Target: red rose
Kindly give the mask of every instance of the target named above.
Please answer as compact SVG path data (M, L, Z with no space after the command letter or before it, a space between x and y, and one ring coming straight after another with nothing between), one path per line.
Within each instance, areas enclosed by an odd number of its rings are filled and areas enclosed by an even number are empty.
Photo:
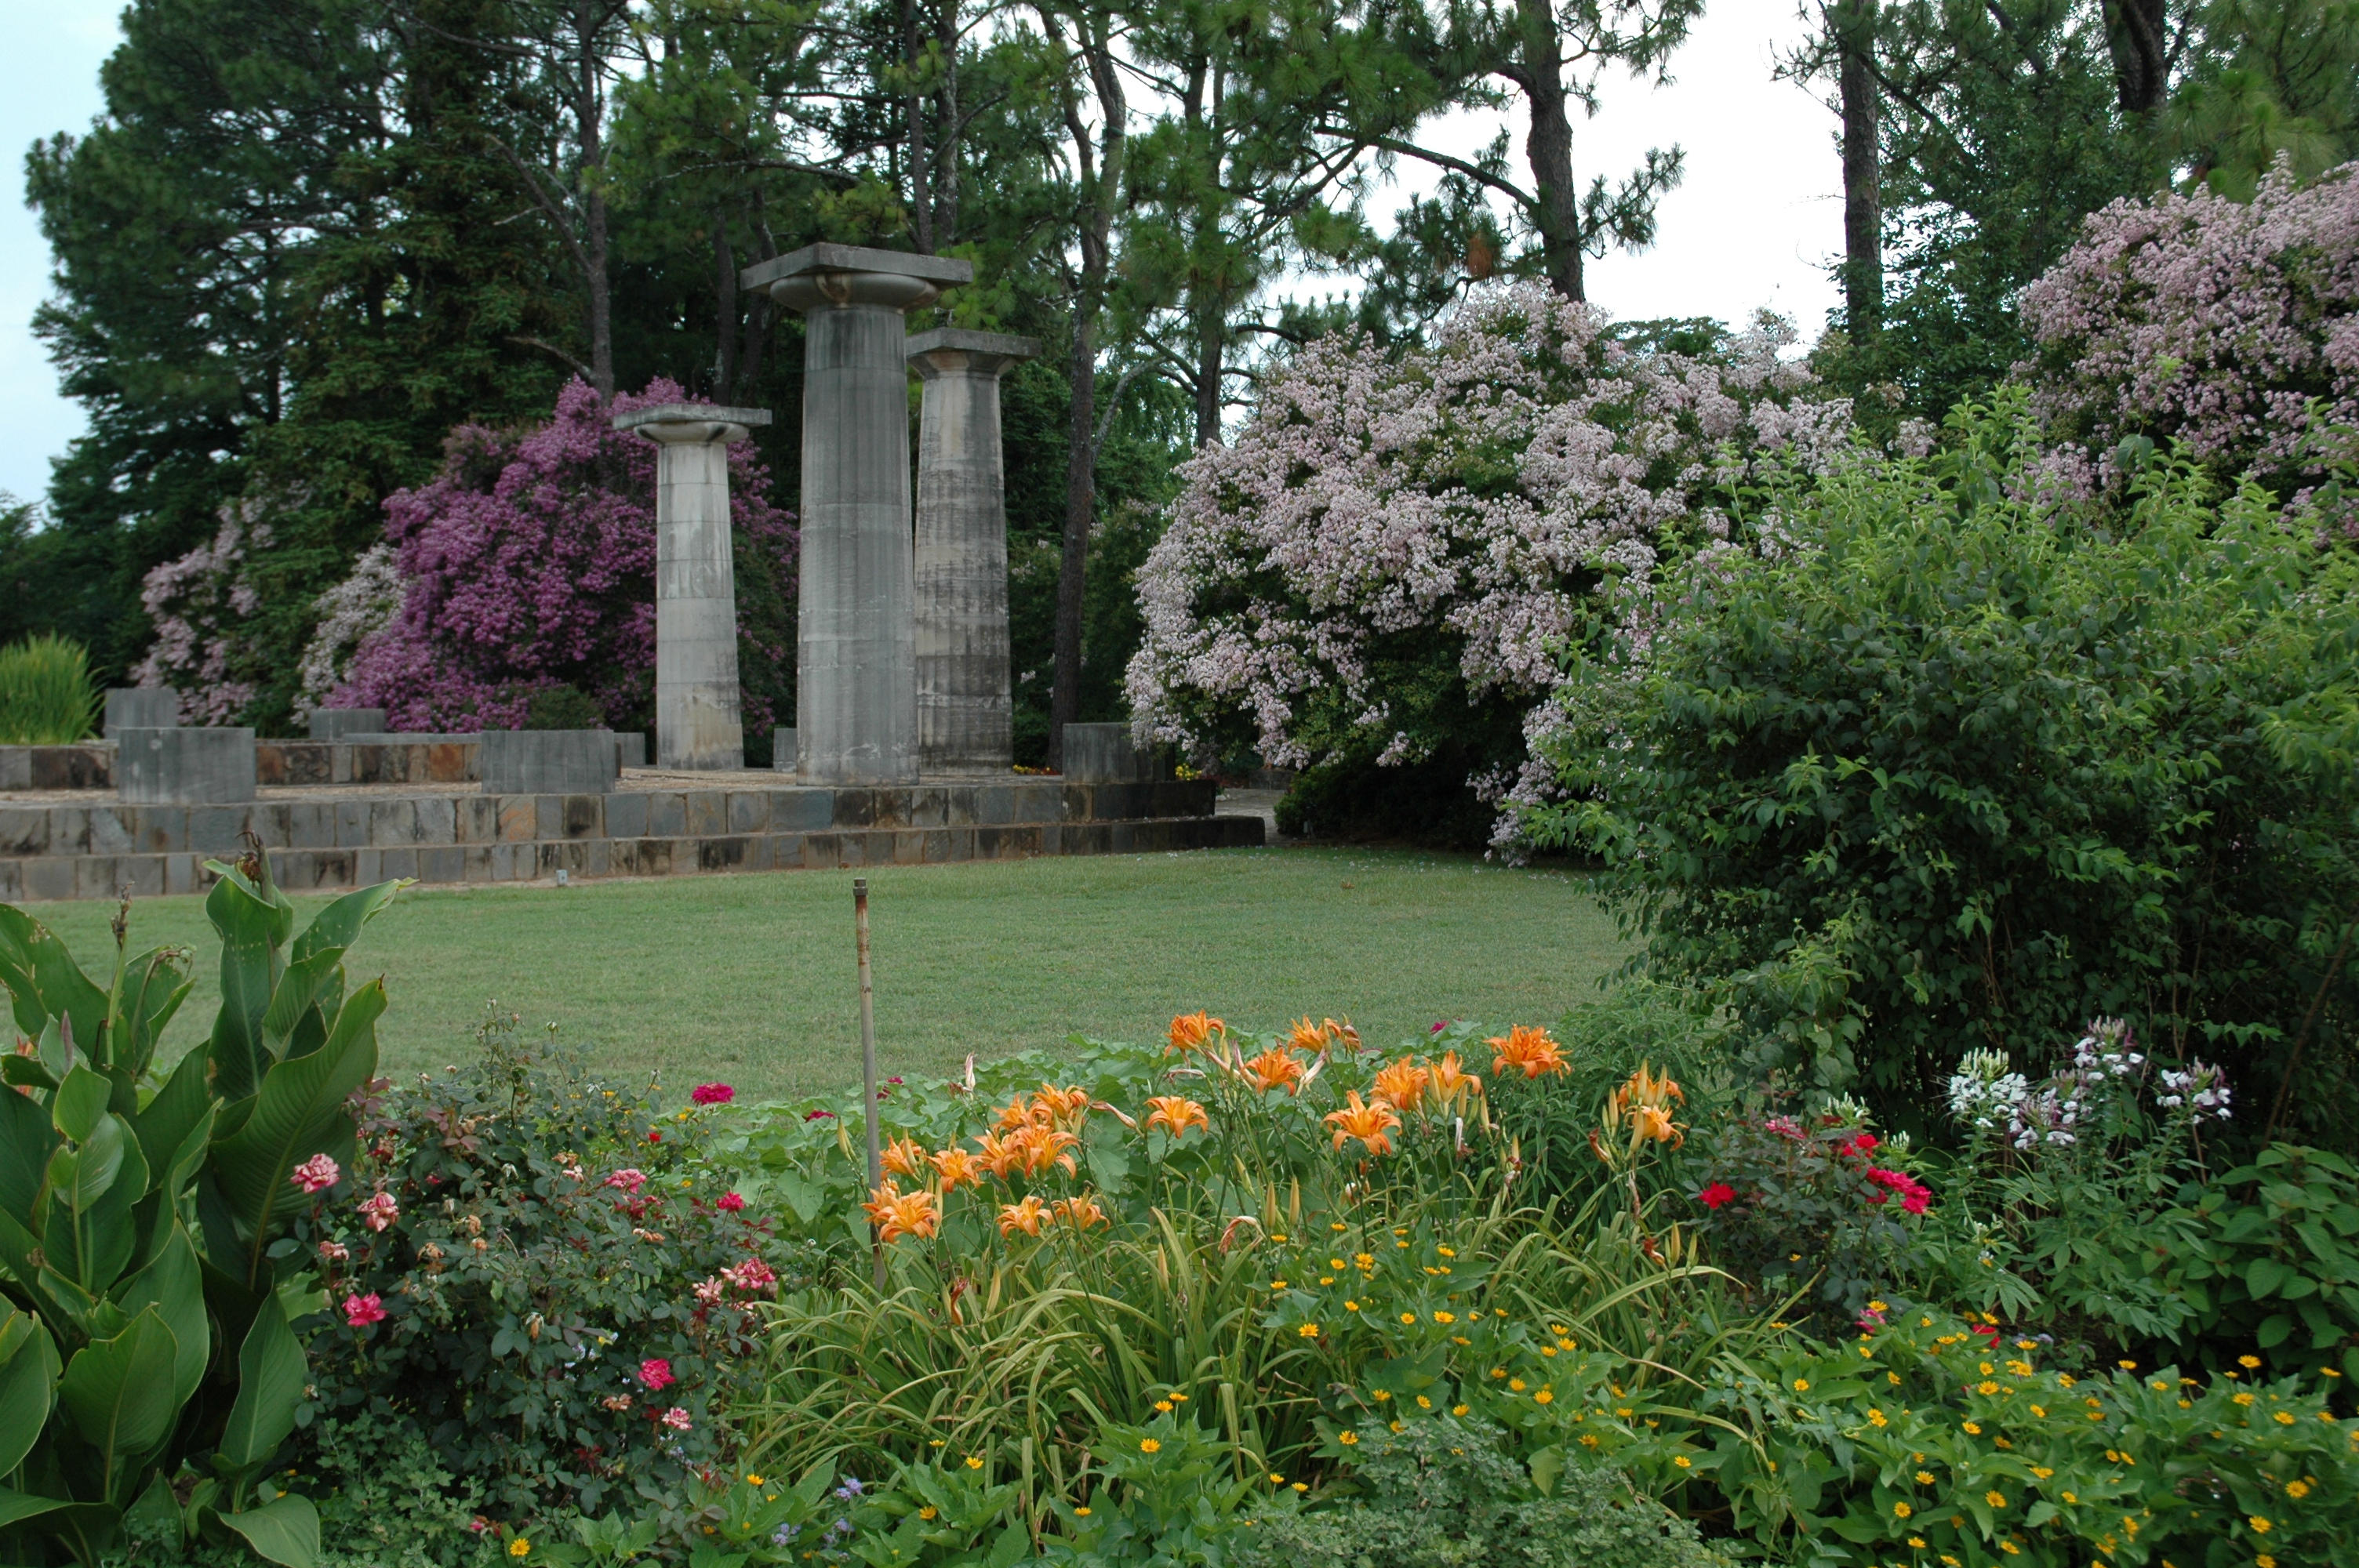
M1726 1184L1716 1182L1705 1187L1697 1196L1697 1200L1708 1208L1715 1210L1734 1200L1738 1195L1734 1189Z

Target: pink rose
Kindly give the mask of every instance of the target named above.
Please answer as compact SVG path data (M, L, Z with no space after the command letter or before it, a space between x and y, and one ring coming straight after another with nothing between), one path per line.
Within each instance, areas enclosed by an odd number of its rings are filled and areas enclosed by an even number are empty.
M332 1240L323 1240L318 1244L318 1254L324 1264L341 1263L349 1260L349 1249L342 1244Z
M822 1119L833 1119L837 1113L825 1109L813 1109L805 1114L806 1122Z
M635 1195L646 1185L647 1177L643 1172L636 1168L623 1168L613 1173L605 1180L603 1185Z
M708 1278L692 1287L692 1293L701 1304L707 1307L719 1304L724 1295L724 1287L721 1280L714 1278Z
M1715 1210L1734 1200L1737 1195L1734 1189L1726 1184L1716 1182L1707 1186L1697 1195L1698 1201L1710 1209Z
M682 1407L673 1406L666 1410L659 1418L661 1425L676 1431L684 1432L690 1431L693 1423L690 1415Z
M734 1099L734 1092L733 1086L723 1083L714 1082L698 1086L691 1090L690 1098L697 1105L703 1106L727 1103Z
M757 1258L750 1258L740 1265L721 1271L721 1278L740 1291L748 1292L770 1289L776 1284L776 1274L766 1264Z
M387 1314L382 1305L380 1297L375 1292L365 1294L352 1294L347 1296L342 1304L348 1326L361 1328L384 1320Z
M390 1194L380 1192L361 1201L357 1206L358 1213L371 1230L382 1233L398 1218L399 1208L397 1201Z
M678 1380L668 1359L652 1357L641 1361L637 1375L644 1387L650 1392L658 1392Z
M722 1211L734 1213L742 1210L745 1206L745 1200L737 1192L732 1191L723 1194L716 1202L716 1206Z
M288 1179L307 1195L313 1195L333 1185L341 1179L342 1172L336 1162L324 1152L314 1155L296 1167Z

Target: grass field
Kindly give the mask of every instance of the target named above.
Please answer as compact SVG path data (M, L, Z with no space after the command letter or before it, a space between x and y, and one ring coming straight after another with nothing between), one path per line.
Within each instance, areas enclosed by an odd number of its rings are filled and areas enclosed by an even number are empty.
M1290 848L1147 856L1057 859L870 871L877 1038L886 1074L934 1075L1081 1033L1114 1040L1158 1037L1174 1012L1205 1007L1240 1027L1273 1028L1300 1014L1350 1016L1371 1041L1391 1044L1446 1017L1544 1022L1598 995L1596 981L1626 950L1573 875L1414 852ZM668 1086L724 1077L756 1098L822 1091L857 1080L859 1033L849 871L412 892L370 926L349 964L353 976L386 975L392 1006L380 1032L388 1070L412 1071L462 1060L487 1001L591 1043L609 1070L660 1070ZM185 942L198 950L200 982L165 1044L172 1055L211 1027L217 950L198 898L145 900L134 908L133 946ZM109 904L88 903L38 907L95 974L106 955Z

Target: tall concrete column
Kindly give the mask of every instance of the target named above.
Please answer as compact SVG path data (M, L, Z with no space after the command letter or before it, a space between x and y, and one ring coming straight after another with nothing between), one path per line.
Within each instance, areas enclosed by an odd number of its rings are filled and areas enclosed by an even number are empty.
M1007 368L1039 352L1036 339L943 328L908 340L908 363L925 380L918 452L915 540L915 647L919 748L925 773L1006 773L1012 765L1011 695L1006 526L999 381Z
M740 283L806 315L797 706L798 777L813 784L909 784L919 778L905 310L931 304L944 287L972 281L973 266L962 261L822 243L745 269Z
M666 404L618 415L612 421L617 429L632 429L658 443L657 501L657 766L683 771L735 771L745 767L726 448L748 438L748 427L770 423L768 410Z

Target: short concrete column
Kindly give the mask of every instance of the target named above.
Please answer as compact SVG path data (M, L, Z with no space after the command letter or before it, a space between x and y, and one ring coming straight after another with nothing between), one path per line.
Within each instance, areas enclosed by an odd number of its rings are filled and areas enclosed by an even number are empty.
M925 382L919 442L915 535L915 650L920 756L925 773L1006 773L1012 765L1012 722L1006 526L999 381L1008 367L1040 351L1034 339L944 328L908 340L908 363Z
M386 710L382 708L322 708L313 709L308 719L310 738L314 741L338 741L347 740L356 734L383 732L386 729Z
M770 423L767 410L666 404L615 416L614 425L659 442L657 494L657 765L685 771L734 771L745 767L726 447L748 438L748 427Z
M134 688L112 688L106 691L103 734L111 740L123 729L175 728L179 727L179 692L171 687L137 687Z
M905 311L934 303L943 287L972 281L971 264L944 258L822 243L747 268L740 282L807 316L803 409L801 546L797 689L798 777L815 784L910 784L919 776L917 710Z
M125 727L117 731L116 780L119 798L126 804L155 805L228 804L255 800L257 782L255 731L250 728L159 728Z

